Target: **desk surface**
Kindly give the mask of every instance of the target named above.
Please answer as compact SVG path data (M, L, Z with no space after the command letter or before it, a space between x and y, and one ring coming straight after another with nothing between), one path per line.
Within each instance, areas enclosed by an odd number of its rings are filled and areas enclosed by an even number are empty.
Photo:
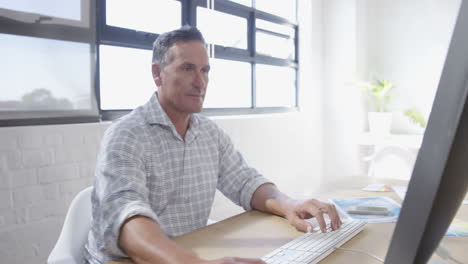
M254 211L237 215L187 234L173 238L182 247L192 250L198 255L206 259L213 259L228 256L251 257L260 257L275 249L302 234L296 230L283 218ZM362 232L346 243L342 247L366 251L384 259L396 223L368 223ZM363 178L352 178L346 185L342 180L338 185L347 187L337 188L335 184L329 183L316 197L320 199L325 199L335 197L351 197L384 196L390 197L396 201L402 202L394 192L383 193L367 192L359 190L368 184L377 181ZM330 263L357 263L362 264L379 262L365 255L337 250L319 263L323 264ZM468 263L468 237L445 237L441 244L450 250L452 255L464 263ZM468 221L468 205L462 205L456 217ZM384 182L390 185L400 185L407 184L403 181L383 181L379 178L379 182ZM108 264L131 263L131 261L115 261ZM442 260L434 255L433 260Z

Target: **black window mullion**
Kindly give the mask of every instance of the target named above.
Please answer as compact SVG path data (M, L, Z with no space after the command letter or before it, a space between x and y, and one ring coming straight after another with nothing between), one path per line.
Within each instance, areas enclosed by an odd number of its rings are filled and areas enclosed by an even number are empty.
M196 26L196 10L197 2L199 1L185 0L178 0L181 2L182 8L181 13L182 11L182 17L181 15L182 21L182 25L187 25Z
M94 79L96 102L98 109L99 113L102 114L101 107L101 103L100 80L100 51L99 46L100 44L101 34L103 30L103 25L105 25L106 14L105 13L105 1L96 1L95 4L96 26L96 58L95 56L96 66L95 67L96 71L94 75Z
M251 65L251 89L252 87L251 96L251 104L253 109L257 108L256 100L257 102L256 96L257 98L256 89L256 64L252 62Z
M256 108L256 66L255 62L256 52L256 15L254 11L251 11L250 14L248 22L248 40L250 55L253 60L251 63L251 105L253 109Z
M84 43L94 43L95 41L94 34L89 33L93 31L93 29L83 27L73 26L62 24L43 24L39 23L35 24L22 22L0 16L0 33L25 36L29 37L33 37L68 41Z
M288 20L284 18L271 14L255 9L256 16L259 20L260 19L275 23L292 27L296 26L296 24L291 22Z
M294 41L295 49L295 55L294 59L298 69L299 67L299 39L298 30L299 32L298 26L295 26L295 37ZM296 69L296 81L295 85L296 101L296 107L299 107L299 98L300 94L299 83L299 79L300 75L299 70ZM297 12L297 4L296 6L296 14ZM297 18L297 13L296 16Z
M0 127L21 126L27 126L48 125L63 124L86 123L95 123L100 121L100 116L85 116L87 115L80 116L75 112L76 116L54 117L35 118L19 119L0 119Z
M256 31L264 32L264 33L275 36L280 38L289 39L291 38L291 36L284 34L267 30L260 28L256 28Z
M244 61L252 61L252 59L248 50L241 49L232 47L227 47L218 45L214 44L216 45L213 45L215 50L215 57L218 58L222 58L227 59L227 58L235 60Z
M106 26L106 2L108 1L98 1L100 0L96 1L96 24L98 35L97 39L101 38L100 37L100 33L104 31L104 27Z
M241 4L239 4L235 2L224 0L215 0L214 5L214 10L233 15L246 18L247 19L249 18L250 14L253 10L251 7L248 7Z
M283 59L269 56L260 54L256 54L255 58L255 62L258 63L267 64L277 66L284 66L297 68L297 64L295 61L291 60Z
M100 45L101 44L115 45L135 48L146 49L152 49L152 45L158 34L151 33L129 29L127 29L111 26L106 25L101 33Z

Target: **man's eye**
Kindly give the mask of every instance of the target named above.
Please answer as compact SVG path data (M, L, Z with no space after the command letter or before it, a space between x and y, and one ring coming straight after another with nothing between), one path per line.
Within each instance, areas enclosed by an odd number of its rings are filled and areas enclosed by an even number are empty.
M183 68L184 71L190 71L194 68L190 65L185 65Z
M210 69L211 68L204 68L203 67L202 72L207 73L209 73Z

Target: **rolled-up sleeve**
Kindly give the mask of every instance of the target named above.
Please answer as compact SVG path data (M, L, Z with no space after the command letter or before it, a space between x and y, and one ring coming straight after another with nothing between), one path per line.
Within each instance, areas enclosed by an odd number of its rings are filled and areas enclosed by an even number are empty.
M144 157L145 153L142 144L130 130L123 130L116 132L111 128L103 139L96 169L95 186L95 191L93 195L93 218L94 224L92 228L96 244L99 250L113 256L120 257L126 257L125 253L119 246L118 241L121 227L124 222L132 216L139 215L149 217L158 223L158 218L152 209L149 203Z
M264 177L256 170L248 165L240 153L240 152L235 149L231 140L220 128L219 142L220 150L220 165L219 178L217 188L227 197L236 204L243 207L247 211L251 210L251 203L252 197L257 188L266 183L272 183L270 180Z

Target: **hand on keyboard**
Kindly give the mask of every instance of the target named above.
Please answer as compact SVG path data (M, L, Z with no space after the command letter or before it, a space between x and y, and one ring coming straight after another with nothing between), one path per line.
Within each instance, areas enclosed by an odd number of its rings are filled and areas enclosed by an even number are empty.
M285 263L292 264L306 264L317 263L358 233L364 228L365 222L357 220L349 220L342 224L341 228L331 232L323 233L320 232L306 233L287 243L269 253L262 258L265 261L270 264L281 264Z
M291 225L295 226L299 230L305 232L309 232L313 230L313 226L305 220L310 218L315 217L317 221L322 232L326 232L326 223L324 218L324 214L327 214L330 220L332 230L338 229L343 224L334 205L330 203L326 203L315 199L302 200L304 201L295 200L292 206L288 210L286 217Z

